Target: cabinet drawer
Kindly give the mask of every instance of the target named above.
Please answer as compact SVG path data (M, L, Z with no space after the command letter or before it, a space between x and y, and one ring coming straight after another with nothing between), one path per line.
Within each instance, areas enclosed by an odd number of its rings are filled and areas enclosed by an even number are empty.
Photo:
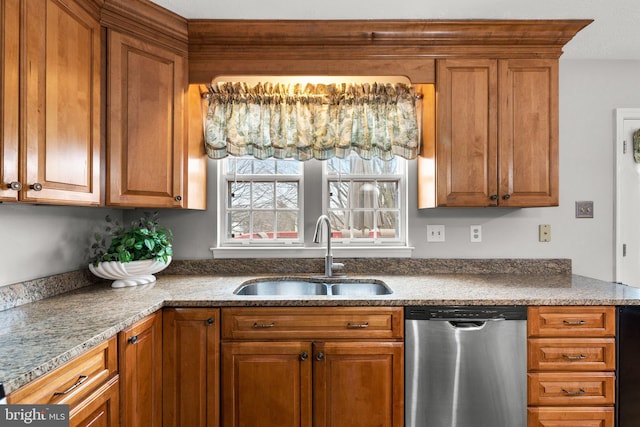
M561 373L528 373L528 396L530 405L550 406L565 405L613 405L615 401L615 372L591 372L587 373L563 372Z
M530 338L528 342L528 371L615 371L615 338L578 338L574 339L554 338Z
M614 427L614 407L572 407L568 408L528 408L528 427L565 427L569 426L574 427Z
M401 339L403 335L403 307L326 307L268 308L222 308L222 339L321 339L332 338Z
M556 306L552 307L529 307L528 318L528 336L533 337L615 337L615 307L604 307L600 306L592 307L579 307Z
M117 370L116 337L113 337L67 363L20 388L8 396L9 403L16 404L69 404L71 409L115 374Z

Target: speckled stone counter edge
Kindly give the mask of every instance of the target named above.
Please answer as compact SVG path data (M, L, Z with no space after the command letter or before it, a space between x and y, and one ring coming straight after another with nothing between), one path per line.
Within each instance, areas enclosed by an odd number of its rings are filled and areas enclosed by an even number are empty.
M344 274L407 274L418 275L441 274L512 274L545 275L571 274L571 259L425 259L403 258L340 258L340 262L345 264ZM228 275L322 273L324 266L324 260L319 258L262 258L260 259L217 259L195 260L174 260L162 274L171 275ZM0 287L0 311L8 309L74 290L85 286L105 282L93 276L87 269L70 272Z
M15 307L64 293L103 281L93 276L87 269L49 276L33 280L26 281L0 287L0 311L6 310Z

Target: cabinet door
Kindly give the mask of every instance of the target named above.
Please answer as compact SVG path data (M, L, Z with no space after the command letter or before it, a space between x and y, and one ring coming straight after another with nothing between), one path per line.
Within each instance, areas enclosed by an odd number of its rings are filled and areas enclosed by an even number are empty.
M404 423L404 383L403 342L327 342L314 344L314 366L313 370L314 382L314 427L359 427L373 426L402 427Z
M100 88L101 28L99 22L72 0L24 0L25 15L22 20L23 54L23 73L22 122L23 140L20 148L22 159L21 181L23 185L22 200L36 202L46 202L60 204L100 204Z
M500 206L558 206L558 60L536 59L500 60L499 85L500 97L500 129L499 146Z
M223 362L223 427L311 427L311 375L312 367L310 342L224 342L222 346Z
M109 30L109 59L108 80L109 104L107 120L109 124L107 149L108 154L107 204L117 206L154 207L183 207L183 161L185 141L185 110L184 106L187 90L186 58L159 46L139 40L132 36Z
M17 201L19 192L10 188L10 184L19 182L18 169L19 121L19 44L20 0L3 0L0 4L0 51L1 55L0 74L0 201Z
M118 377L116 376L103 386L70 412L69 427L116 427L120 426L119 419Z
M497 62L493 60L476 59L478 60L439 60L437 64L437 131L436 158L437 206L488 206L497 204Z
M164 309L163 317L163 426L168 427L180 426L189 427L219 427L219 309L205 308L184 309Z
M121 332L118 337L119 355L119 365L121 389L121 414L122 426L129 427L162 426L162 312L160 311L147 317L128 329Z

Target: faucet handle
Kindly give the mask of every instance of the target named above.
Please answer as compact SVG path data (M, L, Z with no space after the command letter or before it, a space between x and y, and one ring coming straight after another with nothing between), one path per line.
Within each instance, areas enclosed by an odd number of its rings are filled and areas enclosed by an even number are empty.
M342 263L332 263L331 268L332 266L332 270L343 270L344 268L344 264Z

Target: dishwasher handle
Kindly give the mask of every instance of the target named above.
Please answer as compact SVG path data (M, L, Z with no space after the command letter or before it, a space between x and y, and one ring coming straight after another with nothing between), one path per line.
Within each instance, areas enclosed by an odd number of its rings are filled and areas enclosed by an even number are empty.
M446 320L452 327L457 329L476 330L482 329L486 326L487 322L497 321L501 321L505 319L496 319L450 319Z

